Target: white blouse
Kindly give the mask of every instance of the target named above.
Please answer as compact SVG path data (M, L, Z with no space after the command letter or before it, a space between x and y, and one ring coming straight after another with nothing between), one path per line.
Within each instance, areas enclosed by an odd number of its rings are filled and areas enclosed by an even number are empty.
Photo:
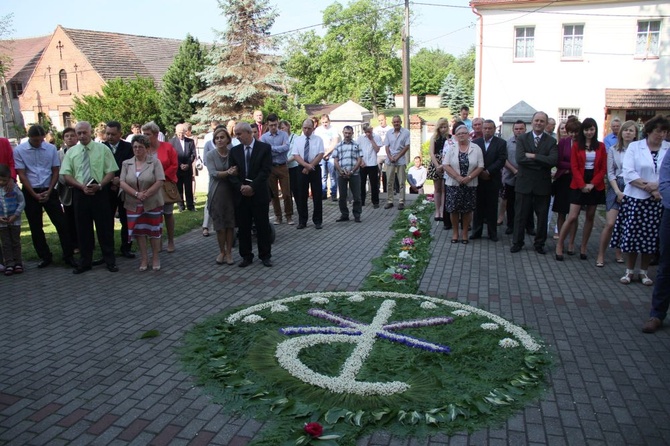
M659 182L659 172L662 161L670 147L670 143L663 141L659 150L655 167L646 139L643 140L635 141L630 143L624 155L623 162L623 178L626 185L624 191L624 195L639 199L647 199L652 195L647 192L631 184L634 180L641 179L647 182Z

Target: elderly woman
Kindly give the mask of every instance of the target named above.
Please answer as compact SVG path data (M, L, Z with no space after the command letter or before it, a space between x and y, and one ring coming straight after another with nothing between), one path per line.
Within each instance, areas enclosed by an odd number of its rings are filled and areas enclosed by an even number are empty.
M629 284L634 278L636 261L639 253L641 253L641 263L638 277L643 284L649 286L654 282L647 276L647 269L653 255L658 249L660 219L663 211L659 189L659 168L670 147L670 143L664 141L670 128L670 120L658 114L645 123L643 131L647 138L630 143L623 157L623 178L625 185L623 202L616 222L614 235L611 242L611 247L619 247L626 255L626 272L620 279L621 284Z
M161 247L163 198L161 191L165 177L161 162L154 158L149 156L150 140L143 135L134 135L131 141L134 157L123 162L121 167L120 186L125 194L124 201L124 207L127 211L128 227L129 236L134 237L139 247L140 253L140 264L139 271L146 271L148 267L148 256L147 239L150 240L152 252L152 269L156 271L160 270L159 252Z
M462 221L461 238L461 244L468 244L468 230L476 204L476 189L478 182L478 176L484 168L483 154L479 146L471 143L467 127L463 123L453 131L457 142L454 146L446 145L443 155L443 165L445 173L445 212L449 213L453 230L452 243L459 243L458 231L459 225L459 217Z
M210 178L208 200L209 215L213 222L216 233L220 252L216 259L216 264L234 264L232 257L232 250L234 234L235 220L233 194L233 190L228 178L237 174L237 166L230 167L229 156L229 150L231 142L231 136L225 128L217 127L213 136L214 145L216 149L209 152L206 157L205 162Z
M148 152L148 156L157 159L161 162L163 169L166 183L172 183L170 187L176 190L178 163L176 150L170 143L159 141L160 128L152 121L143 125L141 129L143 135L149 139L150 144ZM163 215L167 232L168 243L167 248L167 253L171 253L175 252L174 237L175 222L173 213L174 205L177 199L167 197L164 190L163 193L164 203L163 210Z
M586 250L594 222L597 205L605 203L605 186L604 182L607 172L607 154L604 144L597 139L597 124L593 118L586 118L581 125L577 140L573 145L571 151L571 159L570 206L568 216L560 231L559 238L556 248L556 260L563 261L563 245L572 227L576 225L582 207L586 207L586 214L580 249L580 259L587 260Z
M624 184L623 177L623 157L630 143L638 139L638 128L635 121L629 120L622 125L617 136L617 142L607 150L607 178L609 185L606 196L606 221L601 234L599 249L596 261L596 267L604 267L605 251L610 241L623 197ZM624 263L621 251L618 247L616 250L616 263Z
M430 163L428 169L428 178L433 180L434 184L434 196L435 210L434 221L443 221L444 203L444 173L442 163L442 155L445 143L450 138L449 129L449 124L446 118L440 118L437 122L435 131L431 137L429 145Z

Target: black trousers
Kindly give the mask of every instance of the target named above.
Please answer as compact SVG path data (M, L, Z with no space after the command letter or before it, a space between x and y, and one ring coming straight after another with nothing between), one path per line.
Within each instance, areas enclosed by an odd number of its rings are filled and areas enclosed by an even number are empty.
M306 225L308 220L308 207L307 202L309 195L309 191L311 186L313 205L313 215L312 220L314 224L322 224L323 210L321 183L321 167L316 165L315 170L311 171L306 175L300 171L298 179L299 190L297 202L298 206L299 224Z
M42 259L52 259L52 254L47 242L43 227L43 211L47 213L58 234L64 259L73 257L73 247L68 235L65 218L57 191L53 189L46 202L41 203L31 196L27 190L23 187L23 192L25 200L25 212L30 228L32 241L37 255ZM35 188L34 192L39 193L46 191L46 188Z
M115 265L113 216L109 204L109 194L106 188L93 195L87 195L79 189L73 189L73 201L81 260L80 267L90 267L92 263L93 250L95 245L94 238L94 223L98 241L106 265Z
M374 166L367 166L362 168L360 173L361 177L361 205L365 204L367 192L366 188L367 186L367 180L369 177L370 185L371 201L373 205L379 205L379 169L377 165Z
M515 216L513 232L513 244L518 245L524 245L524 240L525 224L534 212L537 219L537 227L534 242L534 247L543 247L546 242L547 237L548 215L550 200L550 195L545 195L525 194L517 192L515 195Z
M179 206L183 206L185 202L185 204L187 209L191 210L195 209L194 205L193 190L193 176L192 171L186 171L185 173L181 173L185 171L177 170L177 185L178 191L182 201ZM183 200L185 195L185 201Z
M269 198L265 194L263 198L254 196L252 197L242 197L235 210L238 227L239 247L239 253L242 258L249 260L253 259L254 255L252 251L252 225L255 224L258 248L258 257L263 260L271 258L271 236L269 219L268 215L269 209Z
M109 192L108 190L111 213L112 223L112 228L114 225L114 217L118 210L118 212L121 225L121 252L130 251L131 247L131 242L128 235L127 212L121 199L121 195L118 194L118 190L112 190L109 185Z
M476 194L476 209L474 213L472 235L476 237L482 237L484 221L486 221L488 237L497 236L497 217L499 189L498 184L492 180L483 180L480 178L478 184Z

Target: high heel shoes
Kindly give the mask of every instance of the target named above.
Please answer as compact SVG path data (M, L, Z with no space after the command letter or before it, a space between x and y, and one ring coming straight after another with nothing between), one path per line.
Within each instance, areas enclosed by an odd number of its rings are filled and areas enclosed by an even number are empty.
M564 259L564 255L560 254L555 254L555 259L558 261L563 261Z

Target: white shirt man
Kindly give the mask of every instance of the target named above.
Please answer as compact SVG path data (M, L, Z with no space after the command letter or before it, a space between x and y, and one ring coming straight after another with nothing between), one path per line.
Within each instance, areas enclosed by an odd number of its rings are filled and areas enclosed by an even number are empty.
M378 155L385 149L382 149L382 139L377 135L369 124L363 124L363 134L357 138L356 142L362 150L363 162L361 170L361 205L364 207L367 193L366 186L368 178L370 182L371 196L372 205L375 209L379 207L379 176Z
M400 188L400 193L398 207L399 210L404 210L406 170L405 172L406 161L405 156L410 147L410 132L406 129L401 127L402 123L400 116L394 116L392 120L393 129L387 133L383 143L386 147L387 160L385 161L387 170L389 186L387 189L387 202L385 209L393 208L394 196L393 184L397 175Z
M319 191L321 186L321 168L320 163L323 157L324 151L324 147L322 139L318 136L314 134L314 125L310 118L304 121L302 126L303 134L295 139L292 146L292 155L302 168L298 177L298 186L299 192L296 201L298 210L299 222L297 229L305 229L308 218L308 212L307 201L309 194L309 189L311 188L314 209L312 219L316 229L322 229L322 199L319 195Z

